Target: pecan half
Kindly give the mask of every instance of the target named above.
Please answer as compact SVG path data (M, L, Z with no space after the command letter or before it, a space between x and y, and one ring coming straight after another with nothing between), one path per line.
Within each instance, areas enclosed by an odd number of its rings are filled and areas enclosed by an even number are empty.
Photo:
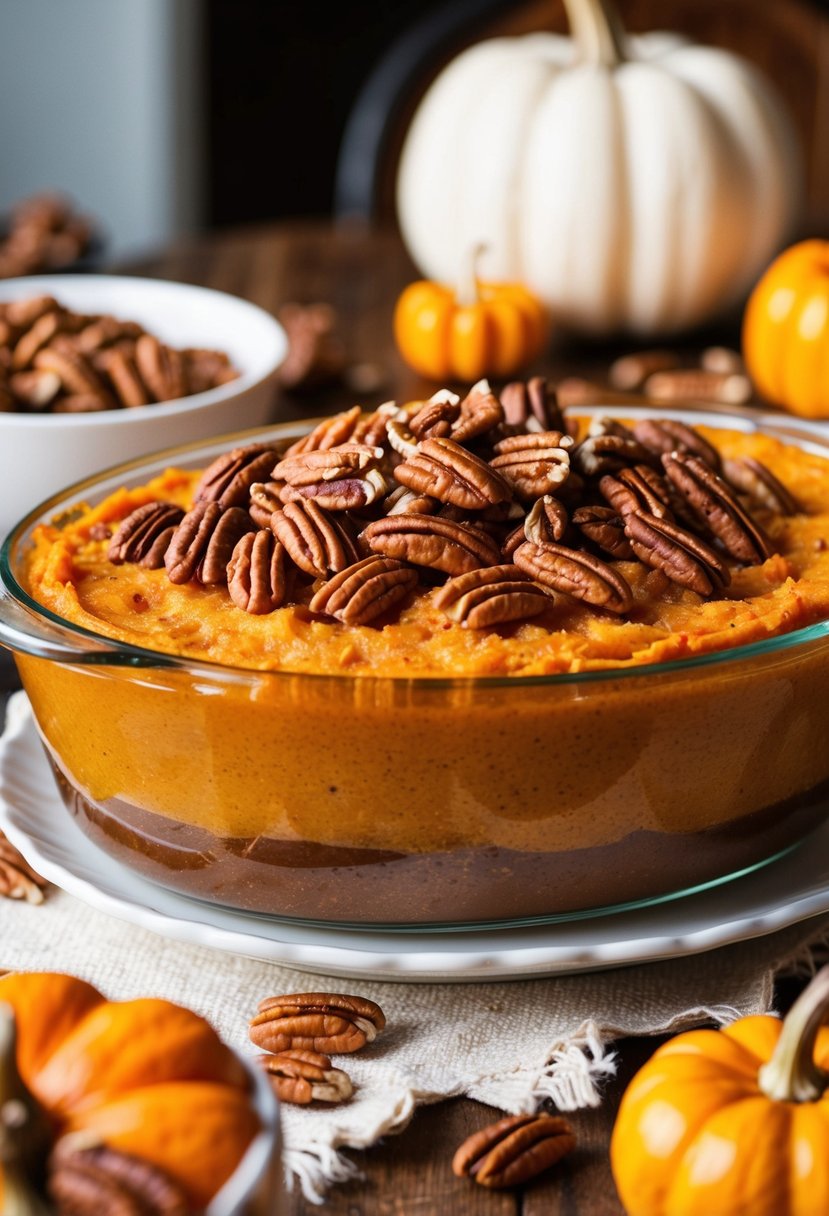
M273 1053L296 1049L335 1054L355 1052L371 1041L385 1028L385 1017L379 1005L368 999L350 995L327 993L299 993L269 998L259 1003L257 1015L250 1022L250 1038L256 1046Z
M494 540L478 527L433 515L402 514L384 517L369 524L360 535L373 552L454 575L496 564L501 560L500 549Z
M288 600L289 586L285 548L274 536L270 530L264 529L254 532L247 532L236 543L227 566L227 582L229 595L236 605L250 614L261 615L267 614L282 606Z
M340 572L358 561L361 555L348 529L314 500L302 500L285 504L270 516L269 527L284 547L292 560L302 570L313 577L324 577L328 574Z
M511 489L504 476L450 438L425 439L411 455L406 457L394 470L394 476L399 483L413 490L466 509L482 509L490 505L508 501L512 496Z
M227 567L236 544L243 534L255 530L255 525L247 512L238 507L232 507L223 512L216 502L203 502L195 504L179 523L166 550L164 562L170 582L182 584L194 579L206 585L225 584L227 580Z
M184 371L184 362L181 352L160 342L157 338L145 332L135 342L135 363L141 378L156 402L164 402L178 399L185 395L187 390Z
M184 1193L173 1179L156 1166L141 1158L126 1154L104 1145L87 1148L73 1148L59 1140L49 1159L47 1189L58 1216L152 1216L187 1216L191 1209Z
M165 554L176 529L184 517L184 511L174 504L158 501L149 503L137 508L122 520L110 542L107 553L108 560L114 564L136 563L150 570L164 566Z
M306 435L297 440L285 450L284 456L288 458L315 450L327 450L349 441L353 438L362 414L361 407L358 405L323 420Z
M360 509L386 494L387 485L378 465L384 455L383 448L348 442L332 448L314 450L283 458L272 470L272 478L286 482L280 493L283 502L294 501L303 498L314 498L321 505L331 510Z
M14 397L23 402L27 408L34 410L44 409L50 404L62 387L62 383L57 373L43 369L33 369L16 373L9 377L8 385Z
M572 523L587 539L615 560L630 560L634 555L633 550L624 530L624 519L612 508L595 505L578 508L572 514Z
M757 564L771 556L773 549L766 534L744 509L729 485L711 467L698 457L677 452L663 454L662 461L667 475L698 518L720 542L728 553L737 560L750 564Z
M416 440L432 437L448 436L452 430L452 425L459 417L461 410L460 401L444 398L426 401L421 409L416 412L408 421L409 430Z
M416 571L396 560L373 554L335 575L316 592L309 604L310 611L335 617L347 625L367 625L383 615L407 597L417 584L418 578Z
M273 1089L280 1101L288 1104L307 1105L315 1101L330 1103L339 1103L348 1099L353 1093L353 1085L347 1073L332 1066L329 1056L314 1051L289 1050L256 1057L256 1061L267 1074Z
M555 388L544 377L536 376L526 382L514 381L507 384L501 391L500 399L504 412L505 421L508 426L525 426L528 431L547 431L556 430L566 434L567 428L564 415L559 405Z
M676 369L680 364L679 355L674 351L663 349L653 349L634 352L617 358L612 362L608 371L609 382L614 388L630 392L640 389L651 374L662 371Z
M615 431L590 434L571 451L571 462L577 471L588 477L594 477L617 471L626 466L651 462L652 454L631 435L628 437Z
M451 579L435 593L434 602L449 618L473 629L486 628L537 616L551 605L551 597L548 591L510 563L471 571Z
M51 371L58 375L66 392L73 394L91 394L101 398L101 409L113 405L113 400L103 381L88 359L73 350L54 346L50 346L38 352L34 359L35 368Z
M527 541L514 552L513 559L517 566L543 585L600 608L619 614L626 612L633 606L633 595L627 580L616 570L600 559L581 551L576 551L554 543L538 545Z
M730 581L730 573L717 553L698 537L673 522L643 513L633 513L625 518L625 530L635 554L643 563L653 569L661 570L671 581L707 597L723 589Z
M732 486L759 506L783 515L794 515L801 509L796 499L771 471L761 462L751 457L738 457L724 461L723 472L725 477Z
M433 514L440 505L437 500L426 495L419 494L403 486L399 486L387 495L383 503L383 510L386 515L408 514L412 513L421 514Z
M268 477L278 454L272 447L265 444L252 444L232 449L215 459L203 472L194 491L194 501L216 501L222 509L232 506L242 506L247 504L252 486Z
M133 408L151 403L152 398L140 376L132 355L122 349L114 349L102 352L98 366L104 370L121 405L126 408Z
M489 1188L504 1188L521 1185L553 1166L575 1148L576 1140L572 1127L562 1117L543 1114L510 1115L472 1135L457 1149L452 1162L453 1173L459 1177L469 1177L479 1184Z
M408 416L398 416L393 417L388 420L386 430L386 436L393 452L405 458L416 454L418 450L418 442L414 434L410 429Z
M567 509L555 498L546 494L535 502L524 520L523 527L525 538L533 543L540 544L550 541L558 542L564 538L568 523Z
M726 404L743 404L749 401L752 395L752 385L748 377L739 373L725 373L692 368L680 368L652 374L645 380L644 391L650 397L663 402L693 401Z
M487 380L481 380L474 385L460 403L458 417L451 429L451 438L458 443L465 443L491 430L504 421L504 408L493 392Z
M31 366L36 356L61 330L62 322L59 308L39 314L31 324L26 326L26 330L18 339L12 353L11 362L12 369L20 370ZM12 320L7 310L7 319Z
M280 495L284 483L269 481L267 482L254 482L250 487L249 493L248 510L255 523L262 528L270 526L270 519L274 512L281 509L283 505Z
M47 886L47 881L31 868L22 855L0 831L0 896L24 901L31 904L41 904L44 898L43 891Z
M669 505L671 496L670 486L663 477L647 466L638 465L619 470L617 474L605 474L599 481L599 492L622 518L633 511L644 511L661 518L674 519Z
M634 424L633 432L640 443L660 458L663 453L674 451L686 452L697 456L715 469L720 468L720 456L716 449L700 434L692 427L674 419L641 419Z
M557 431L550 431L506 437L495 444L495 455L489 462L491 468L497 469L521 499L531 501L554 492L568 477L570 466L568 448L572 447L572 438Z

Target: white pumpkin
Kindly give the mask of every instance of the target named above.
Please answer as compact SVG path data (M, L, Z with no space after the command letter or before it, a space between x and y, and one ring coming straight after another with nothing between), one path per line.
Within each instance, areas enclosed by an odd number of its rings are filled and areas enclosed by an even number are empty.
M427 278L453 282L462 251L480 242L488 248L480 270L486 279L521 281L535 291L565 325L598 335L625 331L646 335L682 331L710 320L743 297L792 230L802 196L803 176L798 140L780 100L754 66L725 51L694 45L668 33L626 38L606 0L566 0L572 39L543 33L482 41L463 52L443 69L420 102L404 141L397 182L397 210L402 235L413 259Z

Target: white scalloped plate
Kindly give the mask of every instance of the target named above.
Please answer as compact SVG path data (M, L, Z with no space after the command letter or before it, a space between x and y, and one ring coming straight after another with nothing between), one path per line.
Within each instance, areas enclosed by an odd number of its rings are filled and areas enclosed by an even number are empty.
M9 702L6 729L0 740L0 826L28 860L48 880L96 908L165 936L303 970L388 981L477 981L542 976L604 968L680 956L763 935L829 911L829 823L780 860L713 889L648 907L531 928L431 933L325 929L266 919L198 902L149 882L116 862L87 839L63 807L24 693L16 693Z

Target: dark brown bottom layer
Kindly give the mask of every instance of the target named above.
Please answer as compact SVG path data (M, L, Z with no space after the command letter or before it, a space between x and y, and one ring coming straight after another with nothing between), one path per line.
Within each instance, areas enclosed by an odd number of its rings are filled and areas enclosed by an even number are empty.
M752 813L717 829L687 834L638 831L607 845L563 852L529 853L497 848L473 848L436 854L410 854L262 838L248 839L222 838L113 799L98 807L76 789L52 760L63 800L87 835L117 860L159 884L218 905L286 918L357 925L440 925L542 918L656 898L728 876L778 854L817 826L829 813L829 782L795 799Z

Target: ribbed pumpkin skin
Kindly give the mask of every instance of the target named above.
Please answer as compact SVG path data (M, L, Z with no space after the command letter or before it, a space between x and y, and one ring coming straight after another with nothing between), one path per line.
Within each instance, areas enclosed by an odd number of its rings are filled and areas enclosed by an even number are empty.
M443 69L421 100L405 138L397 179L397 215L406 246L423 276L451 282L460 251L477 241L489 247L480 269L486 279L525 283L566 326L590 333L632 332L643 336L679 332L711 319L745 296L764 267L790 235L804 189L796 132L771 87L751 65L724 51L690 45L670 35L651 34L625 40L626 61L611 68L577 62L572 40L539 32L519 38L491 38L464 51Z
M766 270L751 293L744 316L742 342L746 366L762 396L791 413L812 418L829 418L829 242L813 239L797 243L779 255Z
M0 977L0 1000L13 1008L17 1027L17 1063L23 1081L54 1121L58 1134L80 1131L95 1133L92 1139L160 1167L180 1186L195 1207L201 1210L233 1173L260 1126L250 1098L249 1079L241 1063L206 1021L186 1008L155 998L110 1003L89 983L60 973L17 973Z
M633 1079L623 1096L611 1141L611 1164L619 1195L628 1216L818 1216L829 1211L829 1097L814 1102L772 1101L759 1089L758 1071L770 1058L781 1035L782 1021L770 1016L746 1017L721 1030L697 1030L678 1036L659 1048ZM822 1068L829 1066L829 1028L818 1031L814 1059Z

